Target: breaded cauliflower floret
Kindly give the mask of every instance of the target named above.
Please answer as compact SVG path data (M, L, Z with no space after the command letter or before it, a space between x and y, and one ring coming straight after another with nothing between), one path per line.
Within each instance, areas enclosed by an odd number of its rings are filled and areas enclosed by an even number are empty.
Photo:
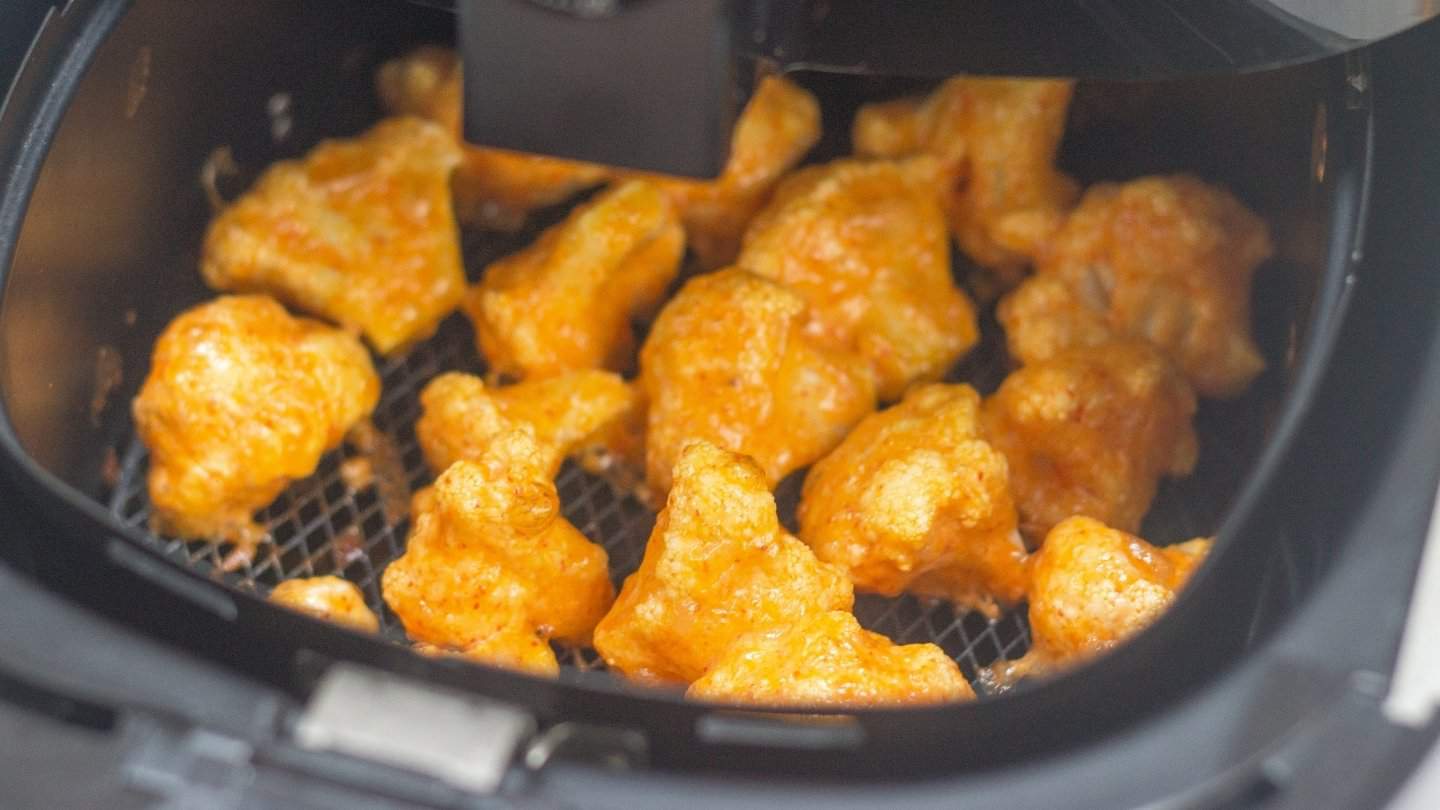
M641 386L647 405L646 467L648 484L658 496L669 490L671 471L684 445L699 438L753 458L772 486L788 473L811 463L837 445L851 426L875 407L874 383L867 364L853 355L824 348L811 335L811 316L802 298L783 286L734 268L693 278L661 311L641 352Z
M1064 518L1082 514L1126 531L1137 531L1153 497L1160 476L1186 476L1194 467L1198 443L1192 426L1196 398L1179 372L1147 343L1125 341L1072 350L1013 372L984 404L982 415L983 436L1007 458L1011 489L1018 504L1022 531L1037 541Z
M950 253L934 160L903 162L846 160L804 169L787 178L747 230L738 266L785 285L805 299L816 315L812 331L833 345L858 354L874 366L881 400L895 400L912 382L937 380L977 341L978 331L971 301L956 287L950 272Z
M867 105L858 112L851 135L858 155L893 158L922 153L940 158L950 190L947 207L952 228L962 249L972 260L1012 283L1058 226L1079 192L1076 183L1054 167L1073 91L1073 81L955 77L943 83L925 99L910 99Z
M356 585L342 578L333 575L284 580L270 592L270 600L322 620L372 633L379 632L379 621L364 600L364 596Z
M1208 553L1213 541L1204 537L1160 549L1137 537L1085 517L1072 517L1052 528L1034 559L1029 611L1034 653L1055 662L1082 659L1115 645L1157 620Z
M611 175L606 167L577 161L463 144L463 160L454 175L452 187L458 219L464 224L511 232L523 226L530 211L562 203L580 192L603 182ZM377 91L383 107L395 115L415 115L438 122L458 141L461 135L462 87L463 72L460 61L450 48L425 46L381 66L376 77Z
M552 478L567 455L582 453L603 442L607 435L638 415L638 391L615 374L591 369L497 388L487 387L479 377L452 371L432 379L420 393L421 414L415 425L416 437L432 470L443 471L460 459L480 460L493 440L517 426L526 425L533 431L543 467Z
M449 177L460 158L459 148L443 128L418 118L386 119L360 137L322 142L301 160L273 163L252 188L219 214L205 236L201 270L206 283L219 290L269 293L297 307L363 333L378 352L389 353L432 335L441 320L458 305L466 287L449 190Z
M155 345L150 371L131 409L138 434L150 452L148 485L156 529L171 536L235 542L239 560L247 558L265 534L252 518L293 480L313 474L324 452L338 445L348 430L371 413L379 397L380 383L365 348L354 336L311 320L292 317L280 304L265 296L225 296L190 309L170 323Z
M521 619L494 626L493 631L462 649L452 648L425 643L416 643L413 649L423 655L438 656L452 656L480 661L487 664L550 677L557 676L560 669L559 662L549 642L539 634L531 624Z
M1265 366L1250 333L1250 286L1254 269L1273 254L1267 225L1229 193L1183 174L1092 186L1037 262L1037 275L1003 302L998 312L1013 356L1025 363L1037 361L1067 347L1105 342L1111 335L1146 339L1161 349L1182 370L1196 391L1205 396L1228 397L1239 395Z
M683 232L670 204L653 185L638 181L622 184L571 212L565 221L547 230L530 247L487 266L482 281L467 294L463 308L475 327L477 347L494 371L519 378L543 377L581 369L604 368L624 371L633 364L635 344L630 318L652 312L676 275L683 250Z
M995 615L998 604L1014 604L1023 598L1027 584L1026 553L1017 531L1016 509L1011 496L1005 458L979 436L980 396L967 385L930 384L911 389L900 404L865 418L833 452L814 465L807 475L799 508L800 537L824 560L844 568L858 589L894 596L906 591L945 599Z
M954 661L932 643L898 646L882 635L864 630L850 613L836 610L815 614L807 619L742 636L686 693L689 698L753 704L856 707L935 703L971 699L975 694Z
M674 470L675 484L659 516L638 571L628 577L614 606L595 629L594 646L611 668L640 681L690 683L720 660L741 635L793 623L822 611L849 609L853 602L851 586L839 569L817 560L808 548L781 528L766 477L752 461L703 441L686 446Z
M414 522L405 553L385 569L382 580L384 598L413 640L505 663L516 658L486 652L523 642L525 650L534 646L527 635L579 645L588 643L594 627L614 599L605 550L585 538L559 514L559 499L542 454L528 428L516 428L494 438L479 461L459 460L440 475L431 489L418 493L413 504Z

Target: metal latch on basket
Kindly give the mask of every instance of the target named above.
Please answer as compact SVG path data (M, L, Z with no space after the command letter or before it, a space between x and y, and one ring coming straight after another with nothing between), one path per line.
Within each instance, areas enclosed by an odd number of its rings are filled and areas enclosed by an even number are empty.
M337 752L425 774L467 791L490 794L498 788L522 741L534 734L535 722L529 715L509 705L405 679L383 672L348 664L337 664L328 670L296 726L296 740L304 748Z

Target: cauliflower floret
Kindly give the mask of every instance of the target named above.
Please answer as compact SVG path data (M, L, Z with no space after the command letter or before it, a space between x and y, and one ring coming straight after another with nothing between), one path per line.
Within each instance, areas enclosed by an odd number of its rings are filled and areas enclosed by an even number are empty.
M970 386L931 384L911 389L900 404L865 418L837 448L813 467L807 475L799 508L800 537L824 560L843 567L858 589L894 596L906 591L943 598L996 616L998 603L1014 604L1023 598L1028 580L1025 549L1018 534L1016 509L1011 496L1005 458L979 436L980 397Z
M1024 363L1041 360L1066 347L1106 342L1111 336L1143 338L1157 346L1182 370L1196 391L1206 396L1229 397L1239 395L1265 366L1250 334L1250 287L1253 271L1274 252L1266 224L1229 193L1186 175L1142 178L1122 184L1099 184L1089 189L1080 204L1038 259L1037 276L1000 305L999 316L1005 326L1012 355Z
M978 330L971 301L956 286L950 272L950 253L934 160L904 162L846 160L804 169L787 178L747 231L738 266L786 286L806 300L815 314L812 332L834 346L857 354L873 365L881 399L894 401L912 382L937 380L978 340Z
M540 377L589 368L627 369L633 361L634 341L630 320L633 316L652 312L675 277L683 251L683 233L671 206L655 187L639 181L622 184L571 212L565 221L545 231L534 244L487 267L482 281L467 294L463 309L475 326L477 347L495 372L522 378Z
M640 406L637 390L615 374L592 369L495 388L487 387L479 377L452 371L432 379L420 393L421 414L415 425L416 437L432 470L442 472L460 459L480 460L495 437L523 424L533 431L544 469L553 477L567 455L582 454L605 445L608 437L637 417Z
M1137 531L1162 475L1183 476L1193 469L1198 449L1192 422L1196 399L1182 376L1153 347L1137 340L1071 350L1013 372L982 407L983 436L1007 458L1011 488L1019 508L1022 530L1037 541L1064 518L1083 514L1126 531Z
M782 286L734 268L692 279L661 311L641 352L641 386L648 408L646 446L647 481L657 496L669 490L671 471L684 445L699 438L751 457L763 470L771 486L790 472L810 464L838 444L850 427L875 406L874 382L867 363L851 354L822 347L811 335L809 312L802 298Z
M1028 608L1034 653L1053 662L1080 660L1112 647L1155 621L1166 609L1211 548L1212 540L1203 537L1160 549L1141 539L1086 517L1072 517L1053 528L1033 560L1033 581Z
M464 295L465 280L449 190L449 176L460 159L459 149L443 128L418 118L386 119L360 137L322 142L302 160L275 162L248 191L216 217L205 236L201 266L204 281L218 290L269 293L297 307L363 333L376 350L388 354L430 336Z
M955 77L943 83L925 99L907 99L863 106L856 118L851 136L858 155L891 158L923 153L940 158L950 190L947 207L952 228L963 251L978 264L995 272L1007 283L1013 283L1058 226L1079 192L1076 183L1054 167L1073 91L1073 81Z
M853 707L922 704L971 699L975 694L953 660L934 644L896 645L883 635L864 630L850 613L838 610L819 613L793 624L781 625L741 637L719 661L689 687L686 694L689 698L756 704Z
M384 598L413 640L505 664L518 659L510 654L486 652L535 646L528 636L583 645L613 600L607 554L559 515L559 500L543 454L527 426L496 436L479 460L459 460L438 477L433 487L416 495L413 506L414 522L404 555L386 567L382 580Z
M338 445L348 430L369 416L380 396L380 382L363 345L354 336L311 320L292 317L280 304L265 296L225 296L190 309L171 322L155 345L150 371L132 407L138 436L150 451L148 487L156 530L169 535L236 543L235 563L248 559L265 534L252 518L293 480L313 474L324 452Z
M322 620L372 633L379 632L379 621L364 600L364 596L356 585L335 575L285 580L278 584L269 595L270 600Z
M766 477L752 461L703 441L686 446L674 470L674 486L655 526L638 571L628 577L614 606L595 630L595 647L610 667L640 681L689 683L706 673L742 635L792 623L819 612L849 609L853 602L851 586L839 569L819 561L805 545L782 529Z

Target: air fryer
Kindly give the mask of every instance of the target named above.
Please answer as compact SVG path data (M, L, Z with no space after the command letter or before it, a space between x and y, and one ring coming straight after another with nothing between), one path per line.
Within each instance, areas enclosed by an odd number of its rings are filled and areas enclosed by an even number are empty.
M1163 487L1143 533L1166 542L1215 532L1215 551L1166 616L1117 651L1062 675L967 704L817 715L711 707L619 681L586 652L571 654L558 681L409 653L387 613L381 638L359 635L270 605L263 596L281 578L338 573L356 582L379 610L378 573L403 547L406 524L390 520L373 488L351 493L340 479L338 450L262 514L276 541L246 570L220 571L223 547L158 538L147 528L143 452L128 417L156 335L177 312L208 297L196 267L213 194L232 196L272 160L299 155L323 137L354 134L377 118L373 72L384 59L455 36L450 13L399 2L194 2L74 0L61 8L25 3L30 23L3 53L19 70L0 120L0 253L6 267L0 305L4 481L1 695L89 739L121 740L97 772L131 795L208 803L204 797L240 796L260 806L332 807L367 796L404 806L466 806L483 800L549 806L750 806L779 799L804 805L1118 806L1169 801L1178 805L1295 806L1374 804L1387 796L1434 736L1431 730L1393 725L1382 712L1426 534L1440 461L1440 357L1436 331L1440 206L1440 95L1426 87L1440 65L1440 31L1432 23L1343 57L1258 73L1158 82L1082 82L1060 162L1084 183L1183 169L1228 187L1272 224L1278 254L1256 274L1253 322L1268 370L1241 400L1201 404L1201 463L1193 477ZM902 642L935 641L967 673L1026 649L1023 609L993 620L912 599L860 598L861 622ZM412 432L418 388L440 370L481 370L463 323L454 315L432 340L378 365L386 388L375 421L394 438L410 485L427 478ZM557 483L568 518L609 550L617 578L636 566L654 514L604 481L567 466ZM894 80L801 74L825 108L827 136L810 160L843 155L845 124L859 103L917 88ZM519 246L558 209L520 235L464 234L469 272ZM992 345L954 370L953 377L993 388L1004 368Z

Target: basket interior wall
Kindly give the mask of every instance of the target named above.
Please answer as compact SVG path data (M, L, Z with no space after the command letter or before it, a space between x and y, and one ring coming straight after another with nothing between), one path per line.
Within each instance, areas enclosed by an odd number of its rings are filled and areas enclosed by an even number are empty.
M340 18L327 2L185 3L139 0L98 55L63 122L33 199L0 311L4 405L27 451L66 482L110 507L119 522L145 526L144 453L133 438L127 407L145 373L150 346L169 318L209 295L197 279L198 248L211 209L197 177L218 146L228 147L240 173L222 178L221 192L234 193L273 159L298 155L321 137L356 132L377 116L370 84L376 64L416 43L446 38L448 17L399 2L354 2ZM1229 186L1273 224L1279 253L1256 277L1255 329L1270 368L1244 399L1201 405L1201 464L1192 478L1163 485L1144 529L1149 538L1164 543L1213 532L1262 442L1287 385L1322 264L1329 211L1314 172L1318 120L1323 121L1324 69L1304 69L1246 78L1153 85L1081 85L1061 161L1085 183L1151 172L1186 170ZM232 585L266 590L282 578L337 572L359 584L379 610L378 573L402 549L406 525L387 521L373 489L348 490L338 471L345 451L336 451L311 478L298 482L262 515L277 541L250 568L226 577ZM1018 612L991 623L978 614L956 615L946 605L863 597L856 608L864 624L904 642L935 640L968 670L1024 649L1027 628ZM412 433L420 385L441 370L480 370L465 322L455 315L436 337L403 357L379 363L386 389L375 422L399 444L412 488L429 480ZM609 551L617 580L636 566L654 515L604 482L568 465L557 482L568 518ZM844 154L847 117L862 100L892 95L903 86L893 82L812 78L827 115L827 138L813 158ZM989 390L1003 374L1006 365L991 321L988 342L950 375ZM467 265L473 277L487 260L522 245L533 232L516 236L467 235ZM177 563L214 571L220 548L155 537ZM1277 549L1273 589L1291 598L1298 592L1293 555L1319 553L1304 549ZM120 358L122 374L112 390L97 392L97 357ZM594 657L581 651L567 663L589 669ZM794 507L792 481L780 491L782 507ZM393 616L382 613L388 635L399 638Z

